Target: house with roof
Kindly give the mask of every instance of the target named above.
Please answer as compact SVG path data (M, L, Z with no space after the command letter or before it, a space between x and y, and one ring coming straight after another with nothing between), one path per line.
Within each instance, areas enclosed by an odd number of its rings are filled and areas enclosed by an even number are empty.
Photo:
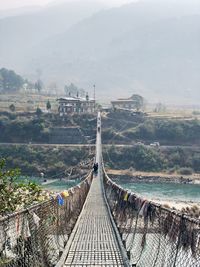
M116 100L112 101L111 100L112 108L115 109L126 109L130 110L137 109L137 104L138 102L136 98L135 100L135 95L134 95L129 98L120 98Z
M95 111L95 100L93 99L89 99L89 95L87 94L85 98L70 96L57 99L59 107L58 106L58 111L60 116L64 116L68 114L77 113L77 114L82 113L94 113Z

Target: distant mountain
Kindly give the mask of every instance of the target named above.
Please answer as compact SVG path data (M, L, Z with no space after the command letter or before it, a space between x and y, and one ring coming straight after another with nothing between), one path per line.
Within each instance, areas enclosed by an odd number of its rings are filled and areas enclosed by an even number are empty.
M27 7L17 8L10 9L0 10L0 19L8 17L19 16L24 14L28 14L33 13L37 11L41 10L41 7L37 6L31 6Z
M198 9L186 8L182 6L171 4L171 6L163 3L152 5L152 2L138 2L140 3L128 5L118 8L103 11L75 25L61 35L55 36L35 49L35 55L32 57L31 66L36 66L44 71L44 76L47 80L51 77L57 78L62 86L68 80L82 86L89 88L95 81L97 84L97 93L102 98L105 96L110 98L137 93L143 94L147 98L152 101L167 101L174 102L183 101L184 103L193 102L200 98L200 78L199 74L200 64L200 33L200 15L191 15L199 10Z
M27 51L31 51L32 47L38 44L50 36L55 35L61 33L69 28L74 24L104 8L104 5L89 0L84 2L80 1L70 2L64 2L58 5L54 5L42 8L36 12L30 13L28 8L28 12L22 15L18 15L0 19L0 36L2 36L0 44L0 66L5 67L13 68L18 71L22 71L22 67L27 61Z
M16 47L4 47L4 64L12 64L30 78L37 68L42 71L42 78L47 84L55 80L62 90L65 83L73 82L78 86L87 90L96 82L97 96L104 100L119 97L126 97L136 93L143 95L147 100L156 102L160 101L165 102L190 104L199 102L200 96L200 78L199 74L200 66L200 1L194 1L190 6L186 0L177 1L167 0L169 1L144 0L117 8L113 8L96 13L73 23L64 23L67 18L61 16L59 21L53 22L49 25L34 22L31 29L26 38L27 42L23 51L18 40L17 54ZM13 43L19 35L17 33L10 42ZM13 54L8 57L7 51L13 50ZM51 17L53 17L57 9L53 8ZM21 24L17 32L24 28ZM35 31L36 25L38 25L38 32ZM23 48L24 36L24 32L22 43ZM7 30L10 34L12 29ZM17 61L16 53L19 57ZM22 63L23 54L24 58Z

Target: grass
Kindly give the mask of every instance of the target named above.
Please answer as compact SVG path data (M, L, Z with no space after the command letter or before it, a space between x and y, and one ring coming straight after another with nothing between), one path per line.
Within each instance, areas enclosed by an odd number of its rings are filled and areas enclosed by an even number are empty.
M200 109L196 110L197 109L188 108L182 109L184 108L173 108L169 107L166 111L162 112L155 112L148 110L150 111L147 111L148 116L154 118L161 118L170 119L174 119L179 120L177 119L184 120L182 119L189 120L196 119L200 119Z
M40 95L36 94L24 93L21 93L17 94L2 94L0 100L0 111L10 111L9 106L13 103L16 109L16 112L32 112L36 111L37 107L41 108L42 110L46 110L46 104L48 100L50 101L51 105L51 109L53 112L57 112L58 108L57 101L56 103L57 96Z

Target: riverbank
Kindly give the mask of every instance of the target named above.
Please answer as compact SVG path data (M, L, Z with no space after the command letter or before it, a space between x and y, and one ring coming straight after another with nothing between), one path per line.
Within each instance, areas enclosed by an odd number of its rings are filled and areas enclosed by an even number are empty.
M147 199L149 200L163 206L167 208L175 209L181 211L184 209L189 208L191 209L192 208L195 206L200 210L200 202L186 201L177 200L161 199L163 200L156 198L149 198L151 199Z
M191 175L180 175L175 173L171 174L155 172L141 172L128 169L124 170L106 169L107 174L114 180L119 180L125 182L151 182L158 183L162 182L169 183L181 183L186 184L184 183L199 184L200 186L200 173L195 173Z
M107 172L110 178L123 187L148 200L164 206L168 208L176 209L180 211L187 208L192 209L195 205L200 211L200 174L190 175L182 175L159 173L153 173L137 172L130 170L119 170L107 169Z

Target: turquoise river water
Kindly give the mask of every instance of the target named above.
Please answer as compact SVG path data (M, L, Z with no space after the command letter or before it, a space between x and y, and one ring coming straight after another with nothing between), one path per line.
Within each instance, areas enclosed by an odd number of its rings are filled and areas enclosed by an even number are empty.
M192 184L188 184L168 183L121 183L120 185L125 188L130 190L135 193L148 199L149 198L156 198L166 200L166 199L173 200L185 201L200 202L200 185Z
M144 183L146 182L140 183L121 183L119 182L120 185L126 189L130 190L136 194L148 199L148 198L152 199L152 198L164 200L168 199L170 200L185 201L200 202L200 185L189 184L167 183ZM74 181L67 182L61 181L57 181L55 182L47 185L43 185L43 187L50 190L54 190L59 191L64 190L76 185L79 181L73 182Z

